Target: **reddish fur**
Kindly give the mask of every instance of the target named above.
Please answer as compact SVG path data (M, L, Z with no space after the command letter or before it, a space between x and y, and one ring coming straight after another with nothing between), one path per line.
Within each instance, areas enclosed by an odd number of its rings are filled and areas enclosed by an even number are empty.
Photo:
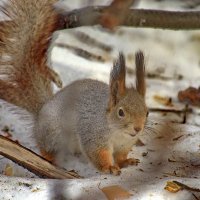
M112 154L109 150L105 149L100 149L102 150L99 150L98 156L96 164L97 164L97 168L101 171L105 173L111 173L117 175L119 175L121 173L120 169L117 165L113 165L112 162L113 162L112 159Z
M55 155L52 153L46 152L46 151L41 149L40 151L43 158L44 158L50 162L54 164L55 162Z
M104 171L108 171L110 170L110 166L112 166L112 159L111 152L109 150L105 149L101 149L99 152L98 156L99 166L98 166L100 170Z
M117 152L114 156L114 157L116 164L117 164L120 166L118 167L122 167L124 162L127 158L128 152Z
M115 163L120 167L118 168L123 168L128 166L129 165L137 165L139 161L138 159L131 158L127 158L128 154L130 150L128 151L123 151L115 153L114 157L115 161Z
M6 7L0 6L0 10L10 18L10 22L2 22L0 25L0 54L1 58L0 65L0 75L5 75L6 79L0 80L0 98L8 102L24 108L33 113L37 113L40 109L43 103L45 103L52 95L51 81L55 81L56 78L51 74L55 75L47 65L47 53L53 32L60 28L61 24L60 25L61 18L54 10L52 6L58 0L8 0ZM10 56L11 60L5 59L5 56Z

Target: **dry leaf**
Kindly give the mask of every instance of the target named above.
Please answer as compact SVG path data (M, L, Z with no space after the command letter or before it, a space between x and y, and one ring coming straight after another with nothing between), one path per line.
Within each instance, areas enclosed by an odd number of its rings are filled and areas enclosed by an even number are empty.
M123 200L129 198L131 196L132 196L128 191L117 185L112 185L114 186L110 186L102 188L101 189L103 193L104 193L108 200L116 200L118 199Z
M169 158L168 157L168 162L178 162L176 160L172 158L173 159Z
M168 106L173 107L172 101L171 97L163 97L158 95L154 95L153 97L155 101L165 106Z
M167 184L164 189L170 192L175 193L181 190L182 188L182 187L175 183L170 181L168 181Z
M174 138L171 140L176 141L180 139L180 138L184 136L185 135L181 135L179 136Z
M40 191L40 188L36 187L35 189L31 190L31 192L36 192Z
M142 155L144 157L148 155L148 152L143 152Z
M184 102L188 103L192 105L200 106L200 88L188 87L188 88L182 91L179 91L178 94L178 98L180 102Z
M6 164L5 170L4 171L4 175L9 176L13 176L13 169L11 165L10 164Z

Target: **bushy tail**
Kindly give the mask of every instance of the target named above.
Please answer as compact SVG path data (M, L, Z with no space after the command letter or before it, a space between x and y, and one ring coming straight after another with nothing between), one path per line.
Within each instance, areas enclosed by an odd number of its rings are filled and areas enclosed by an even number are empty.
M53 81L59 85L59 78L55 72L47 66L47 53L49 45L53 32L59 28L60 24L59 15L53 10L53 5L57 0L8 0L6 6L0 6L0 11L5 14L9 21L0 24L0 98L8 102L24 108L33 113L37 113L41 107L52 95L51 81Z

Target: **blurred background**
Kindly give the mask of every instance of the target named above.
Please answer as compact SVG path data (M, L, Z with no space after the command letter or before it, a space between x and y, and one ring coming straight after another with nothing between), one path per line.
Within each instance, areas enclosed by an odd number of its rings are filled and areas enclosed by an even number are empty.
M103 28L98 25L91 27L81 27L59 31L55 33L50 53L50 62L52 66L59 74L65 86L66 85L77 79L88 78L97 79L108 83L110 70L113 62L120 51L125 54L127 67L127 85L134 85L135 74L134 55L137 50L143 50L146 57L147 97L146 99L148 107L152 110L149 117L153 119L152 126L160 125L164 125L165 132L154 131L154 133L143 136L142 140L145 145L137 147L131 155L135 156L141 160L140 169L135 168L124 169L123 174L120 178L114 178L108 180L124 185L130 189L135 187L138 192L138 199L156 199L156 194L160 192L159 188L163 190L163 183L160 182L160 177L169 179L165 177L182 177L179 179L195 185L199 179L199 170L191 166L191 162L199 165L199 148L200 140L199 136L200 116L200 110L198 106L188 105L179 101L177 96L179 91L184 90L190 86L197 88L200 86L200 30L186 31L163 30L161 29L120 27L112 31ZM37 152L37 148L31 135L30 130L22 120L10 113L8 108L3 103L0 109L0 124L1 134L5 135L9 133L11 139L17 140L23 145ZM200 0L138 0L135 7L137 8L184 11L200 10ZM71 198L79 189L79 193L84 192L80 188L84 187L96 190L99 179L99 174L87 164L81 163L77 160L69 159L71 160L64 166L68 169L75 169L79 174L92 178L84 181L78 185L77 182L71 182L69 187ZM64 0L56 6L68 11L91 5L109 5L111 1L104 0L100 1L94 0ZM8 164L13 168L13 176L37 177L36 176L16 165L1 156L0 172L5 173ZM191 195L184 195L187 193L181 193L180 197L165 196L169 199L192 199ZM178 127L175 131L171 129L173 125L167 125L168 122L175 122ZM141 187L142 184L153 189L145 190ZM172 140L180 135L185 135L179 140ZM148 157L142 156L142 153L149 151ZM104 176L100 176L101 182L106 181ZM158 199L165 199L164 197L157 195ZM176 161L170 162L166 160L169 158ZM191 111L189 112L185 111L186 106ZM150 193L154 193L154 197L149 197ZM155 152L147 150L155 148ZM94 199L95 193L90 194ZM171 174L166 175L165 172L170 172ZM55 93L58 89L55 86ZM175 176L174 171L179 175ZM150 178L150 183L146 183ZM86 199L90 197L89 193ZM189 168L185 167L189 164ZM163 192L163 196L167 195Z

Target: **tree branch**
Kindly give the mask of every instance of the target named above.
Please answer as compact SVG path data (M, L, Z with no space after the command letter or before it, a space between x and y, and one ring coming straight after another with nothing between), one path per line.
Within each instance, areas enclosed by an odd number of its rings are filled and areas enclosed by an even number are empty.
M130 9L127 16L121 24L122 26L146 28L159 28L163 29L182 30L187 30L200 29L200 11L185 12L179 11L168 11L156 10L134 9ZM108 7L104 6L91 6L71 11L67 13L63 13L63 17L65 22L65 28L73 28L83 26L90 26L100 24L100 20L104 14L104 10Z
M111 30L117 26L121 25L127 16L129 9L132 5L136 3L136 0L113 0L110 5L105 8L102 15L100 19L100 23L103 27L111 29Z
M81 178L80 177L80 176L74 172L69 172L61 168L56 167L46 160L30 150L18 144L13 141L6 138L0 135L0 155L2 155L16 163L20 165L37 175L48 178L65 179Z

